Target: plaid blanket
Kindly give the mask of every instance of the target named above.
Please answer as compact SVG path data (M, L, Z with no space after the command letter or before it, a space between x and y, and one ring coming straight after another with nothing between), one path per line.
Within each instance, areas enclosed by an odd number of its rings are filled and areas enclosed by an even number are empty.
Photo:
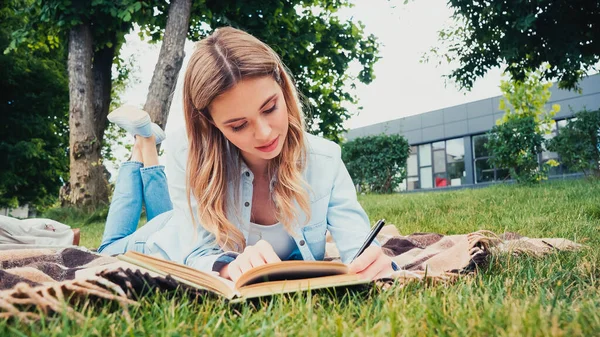
M0 318L17 317L28 320L39 318L39 312L48 313L65 311L76 318L81 316L73 307L64 304L73 303L82 298L90 300L112 301L120 304L127 316L127 305L137 305L136 300L152 291L171 291L182 288L196 296L208 296L208 292L191 289L169 277L164 277L128 264L114 257L98 254L81 247L57 249L22 249L0 250ZM379 233L378 240L387 255L391 256L402 269L391 275L391 280L400 284L425 278L444 281L453 280L457 275L473 273L491 254L507 253L544 255L556 250L576 250L581 246L567 239L530 239L510 232L499 236L490 232L482 231L461 235L444 235L433 233L416 233L406 236L401 236L393 225L388 225ZM339 260L339 255L333 241L328 237L326 256L328 260Z

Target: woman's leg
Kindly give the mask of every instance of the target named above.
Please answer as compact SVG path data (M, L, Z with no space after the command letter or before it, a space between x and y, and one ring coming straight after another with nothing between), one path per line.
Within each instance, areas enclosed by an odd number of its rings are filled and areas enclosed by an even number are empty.
M158 154L156 150L156 143L154 137L139 139L140 149L144 164L144 168L140 169L143 186L143 193L146 210L147 220L150 221L158 215L173 209L169 194L166 176L164 172L164 166L159 164Z
M169 194L166 176L164 170L164 166L158 164L157 166L145 167L141 169L141 174L143 186L144 201L146 208L146 212L148 221L152 220L158 215L172 210L173 206Z
M103 253L114 254L123 253L128 250L134 250L145 253L145 243L149 236L164 226L171 214L166 214L155 222L150 220L172 208L168 193L165 176L162 168L150 170L159 172L155 174L153 172L143 179L141 170L146 166L158 166L158 154L156 150L156 145L164 140L165 136L164 131L157 125L151 124L149 116L145 111L129 106L124 106L110 113L108 119L126 130L136 138L133 148L131 161L124 163L120 169L108 215L102 242L98 250ZM151 210L147 202L148 223L138 230L137 228L144 199L144 180L147 180L151 190L166 198L166 201L158 199L154 196L150 201ZM160 202L160 206L151 206Z
M104 234L98 251L101 252L111 245L115 244L119 240L133 233L137 228L139 221L142 208L143 192L143 185L140 170L144 165L138 161L130 161L122 164L119 171L105 226Z
M131 161L124 164L127 168L122 181L120 171L112 202L109 210L103 243L98 251L107 254L122 254L129 250L133 250L143 253L148 253L145 244L149 237L158 231L168 222L172 208L172 204L169 196L166 177L163 166L159 165L155 136L143 137L138 136L134 145ZM141 209L142 200L145 204L148 222L137 230ZM132 171L137 169L137 175Z
M147 246L146 243L150 237L163 228L169 221L172 215L172 211L167 211L157 216L134 232L111 243L98 252L105 254L122 254L128 251L135 251L146 254L151 254L156 253L151 250L151 247Z

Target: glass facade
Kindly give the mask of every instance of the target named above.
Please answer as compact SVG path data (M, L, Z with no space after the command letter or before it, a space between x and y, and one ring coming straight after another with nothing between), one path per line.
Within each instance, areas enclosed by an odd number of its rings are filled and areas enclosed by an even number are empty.
M462 185L466 183L465 156L465 146L463 138L458 138L456 139L451 139L446 141L446 158L448 170L448 178L450 186L457 186Z
M466 175L464 159L465 147L463 137L449 140L411 146L411 152L407 161L407 177L400 187L400 191L421 189L438 188L449 186L458 186L466 183Z
M433 188L432 181L432 158L431 143L419 145L418 150L419 165L420 181L421 188Z
M475 183L487 182L510 179L509 170L495 167L488 163L490 156L489 152L485 147L487 140L487 134L477 135L472 137L473 149ZM553 138L559 133L561 128L567 125L568 120L560 120L551 122L549 133L544 135L545 140ZM538 155L538 160L541 165L551 160L560 162L560 156L555 152L545 150ZM572 173L563 165L559 165L554 167L549 167L548 176L554 176L568 173Z
M407 161L407 177L401 184L398 191L439 188L464 185L470 183L481 183L510 180L509 170L495 167L489 163L490 153L485 146L488 140L486 133L478 135L469 136L410 146L410 154ZM552 123L550 133L545 136L546 140L555 137L568 122L568 120L560 120ZM560 162L560 158L556 152L544 151L538 155L540 164L553 160ZM563 164L549 169L550 176L572 173ZM465 164L465 151L472 152L472 167L467 170L466 164L471 165L471 160ZM470 138L471 142L470 149L464 142ZM472 177L467 177L467 172L472 172Z
M419 180L418 167L417 150L417 146L411 146L410 150L410 154L407 160L407 170L406 189L411 190L420 189Z
M488 138L486 134L472 136L473 152L473 163L475 179L474 178L475 183L479 183L490 182L498 180L505 180L510 178L508 169L497 168L489 163L490 154L485 145L488 143Z
M448 181L446 160L445 143L444 141L432 143L433 153L433 183L435 187L441 187L448 186Z

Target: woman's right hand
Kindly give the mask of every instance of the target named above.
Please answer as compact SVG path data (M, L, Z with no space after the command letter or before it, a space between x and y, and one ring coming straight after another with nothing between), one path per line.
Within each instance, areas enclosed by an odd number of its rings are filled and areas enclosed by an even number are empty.
M270 263L278 262L282 261L280 259L268 242L264 240L259 240L255 245L246 247L243 253L239 254L234 261L223 267L220 272L220 276L226 278L230 279L235 282L243 273L253 268Z

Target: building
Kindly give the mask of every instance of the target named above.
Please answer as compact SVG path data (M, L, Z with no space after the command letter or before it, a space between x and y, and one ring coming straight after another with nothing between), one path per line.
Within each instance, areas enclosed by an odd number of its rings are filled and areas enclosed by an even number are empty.
M345 138L349 140L359 137L381 134L401 134L406 138L411 146L411 152L407 164L407 178L400 187L400 190L430 189L451 186L459 186L484 184L507 179L509 171L492 167L487 161L489 153L484 146L487 140L485 133L493 128L496 121L503 116L504 112L498 109L500 96L477 101L354 129L349 131ZM552 96L547 105L548 109L553 104L560 104L561 110L554 118L553 135L558 134L560 130L575 113L585 108L595 110L600 108L600 73L581 80L581 93L557 89L556 85L551 88ZM573 174L565 166L553 167L549 173L551 177ZM556 153L545 152L538 155L541 163L558 157Z

